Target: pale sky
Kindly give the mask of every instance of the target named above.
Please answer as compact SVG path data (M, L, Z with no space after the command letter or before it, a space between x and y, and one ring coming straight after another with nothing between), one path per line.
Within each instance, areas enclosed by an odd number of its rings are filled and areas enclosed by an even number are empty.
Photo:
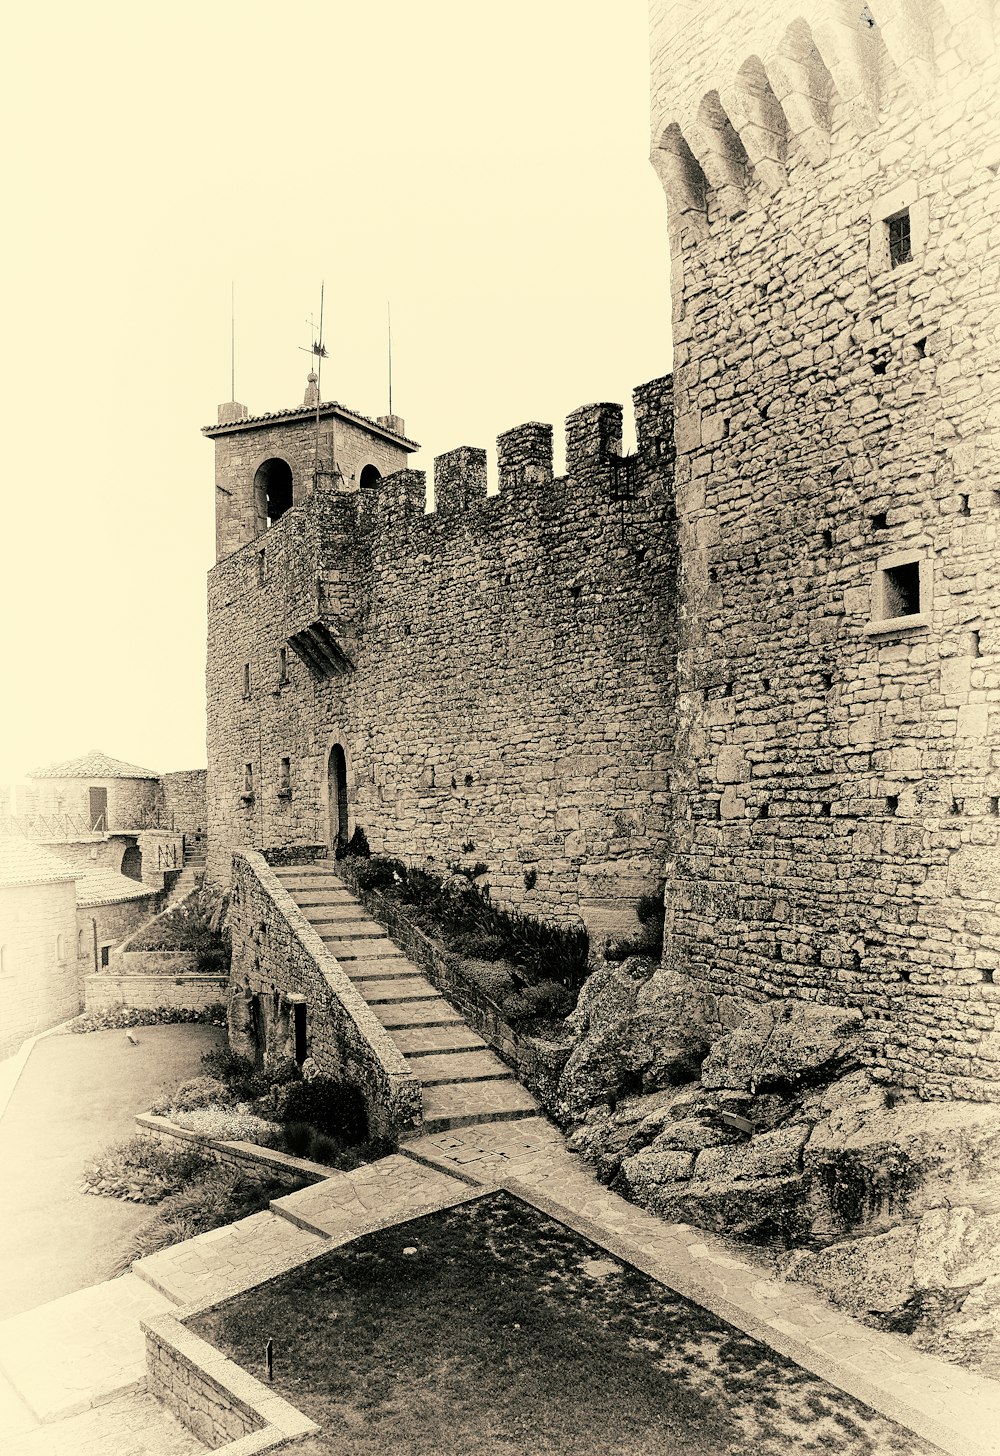
M0 780L95 747L157 771L204 766L205 576L213 561L213 447L198 433L229 395L230 280L236 291L236 395L254 413L299 404L306 384L308 325L325 278L328 350L322 394L370 415L386 412L385 310L392 299L395 410L424 449L412 463L430 472L433 456L462 443L492 448L498 432L531 418L555 423L559 467L563 416L583 402L629 399L632 387L670 366L666 206L648 159L648 58L645 0L513 0L489 8L460 0L175 1L171 6L55 1L13 7L5 19L1 101L6 146L2 394L6 412L0 604L6 651Z

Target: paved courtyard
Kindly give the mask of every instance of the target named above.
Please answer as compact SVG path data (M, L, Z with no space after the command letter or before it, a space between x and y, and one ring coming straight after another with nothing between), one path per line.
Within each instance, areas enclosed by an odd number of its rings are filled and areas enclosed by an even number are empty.
M137 1028L135 1047L120 1030L81 1034L56 1034L39 1040L28 1057L0 1123L0 1219L4 1232L0 1264L0 1320L109 1277L130 1235L152 1215L147 1207L79 1193L78 1188L83 1167L102 1147L135 1134L134 1114L147 1108L161 1088L198 1073L202 1054L220 1041L221 1030L201 1025L170 1025Z

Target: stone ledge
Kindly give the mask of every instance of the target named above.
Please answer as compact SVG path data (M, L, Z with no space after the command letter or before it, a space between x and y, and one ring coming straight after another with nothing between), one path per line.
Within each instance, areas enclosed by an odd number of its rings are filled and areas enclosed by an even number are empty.
M245 1141L215 1139L191 1129L184 1128L165 1117L150 1113L136 1114L135 1120L138 1126L157 1135L198 1144L218 1160L238 1164L254 1164L273 1174L304 1178L313 1183L323 1181L338 1174L338 1169Z
M295 1438L318 1432L320 1428L288 1402L183 1325L175 1315L168 1313L139 1321L146 1340L148 1387L193 1434L223 1456L249 1456L276 1449Z

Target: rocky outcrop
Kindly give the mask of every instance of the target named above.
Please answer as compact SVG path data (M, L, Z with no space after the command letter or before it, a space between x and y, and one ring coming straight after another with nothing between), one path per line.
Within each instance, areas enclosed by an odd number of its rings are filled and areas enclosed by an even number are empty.
M877 1083L860 1065L863 1028L858 1013L797 1002L710 1009L726 1012L727 1029L707 1047L704 1008L673 977L638 960L602 970L589 979L571 1024L577 1038L558 1088L560 1113L573 1127L569 1146L594 1164L601 1178L639 1204L662 1216L733 1236L784 1246L784 1273L812 1284L860 1318L907 1333L927 1349L1000 1371L1000 1109L982 1104L922 1101Z

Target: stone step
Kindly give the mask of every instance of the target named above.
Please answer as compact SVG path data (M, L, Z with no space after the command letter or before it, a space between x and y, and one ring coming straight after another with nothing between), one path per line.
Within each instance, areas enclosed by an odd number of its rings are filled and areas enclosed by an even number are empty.
M424 1056L453 1055L469 1051L479 1051L487 1049L484 1041L462 1021L454 1024L436 1026L398 1027L388 1028L391 1040L406 1057L412 1060L412 1069L416 1075L420 1076L420 1064Z
M423 1094L424 1134L438 1132L484 1122L504 1121L538 1115L538 1106L527 1091L514 1081L482 1081L426 1087Z
M289 892L298 905L304 910L325 907L338 909L342 907L352 907L360 911L359 902L345 890L325 889L296 889Z
M355 917L338 922L325 916L320 920L310 920L311 925L324 940L353 940L357 941L387 939L383 928L373 921Z
M279 866L272 867L272 873L284 882L289 879L301 878L308 881L313 881L318 877L331 880L339 884L344 884L335 870L327 862L319 861L314 864Z
M168 1247L135 1262L133 1273L178 1305L222 1299L287 1270L323 1249L324 1240L306 1235L274 1211L266 1210Z
M410 1056L411 1069L425 1087L456 1083L490 1080L513 1080L512 1070L489 1050L473 1050Z
M442 997L400 1004L381 1004L377 1012L378 1018L387 1029L397 1030L403 1028L464 1025L463 1018Z
M359 990L363 990L363 982L373 980L387 980L391 978L407 978L421 974L419 968L401 954L398 960L384 957L372 960L361 959L350 962L348 973L352 981L358 984Z
M381 939L345 939L339 935L321 934L321 938L335 958L346 963L363 960L368 961L374 959L401 960L403 956L394 943L387 938Z
M296 898L296 903L304 916L312 925L329 924L339 929L347 925L355 924L373 930L380 929L357 905L347 902L340 904L320 904L314 905L304 904Z
M358 989L366 1002L373 1006L409 1002L432 999L441 999L433 986L423 977L418 975L382 981L376 980L369 980L358 983Z

